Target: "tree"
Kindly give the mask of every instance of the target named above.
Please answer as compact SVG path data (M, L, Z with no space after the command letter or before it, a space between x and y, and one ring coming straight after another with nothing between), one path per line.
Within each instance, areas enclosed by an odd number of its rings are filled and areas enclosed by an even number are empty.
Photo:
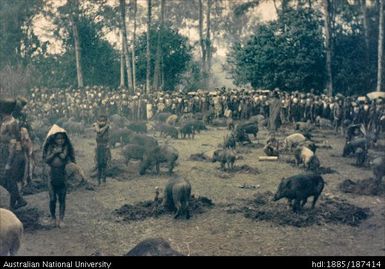
M146 43L146 82L145 86L146 92L148 95L150 92L150 87L151 67L151 21L152 13L151 15L152 7L152 0L147 0L147 24Z
M78 22L79 40L80 48L82 52L81 63L84 73L84 83L87 85L103 85L113 87L119 87L119 80L115 79L119 77L119 53L112 48L111 44L107 41L102 39L101 34L101 25L94 22L90 19L82 16ZM35 58L33 62L40 74L40 85L52 88L74 87L77 83L76 72L76 64L74 56L73 37L71 33L64 42L65 48L65 52L61 55L43 55Z
M273 89L277 87L283 90L300 90L309 91L313 89L320 91L324 88L325 69L324 48L322 40L322 34L319 14L314 11L307 9L302 9L294 10L289 8L284 15L279 17L278 21L260 25L254 35L244 43L234 45L228 56L228 62L232 69L232 74L236 84L244 84L249 83L255 88L262 88Z
M41 10L43 5L41 0L21 0L17 1L11 0L2 0L0 3L0 70L7 65L15 66L19 64L25 66L29 64L32 56L37 53L39 49L46 50L44 44L41 44L32 30L32 18ZM43 54L46 51L42 51Z
M192 58L192 48L189 46L187 38L181 35L176 31L169 27L165 27L160 42L161 46L161 50L163 53L163 63L167 68L164 69L164 89L171 91L181 82L182 76L187 69ZM138 37L137 42L135 45L137 60L136 64L137 68L137 80L139 84L146 85L147 77L146 71L148 66L147 63L147 32ZM150 59L150 68L154 71L155 60L156 56L157 36L158 29L152 27L150 30L150 38L151 36L150 44L152 44L150 51L151 58ZM149 78L153 79L153 76Z
M325 38L326 60L327 80L326 87L328 91L328 95L332 97L333 91L333 86L332 65L332 51L331 38L331 34L330 5L330 0L323 0L324 16L324 22Z
M135 61L136 63L135 49L136 37L137 19L137 0L133 0L133 17L134 21L133 30L133 34L132 47L133 45L132 52L132 65L133 83L133 90L135 93L136 89L136 66Z
M160 67L162 55L161 46L160 40L163 33L164 24L165 4L165 0L161 0L160 15L160 25L159 30L157 36L157 40L156 55L154 71L153 89L157 91L159 86L159 84L161 77L161 72Z
M383 69L382 67L384 42L384 0L380 0L379 5L380 5L379 10L379 25L378 46L378 50L377 71L377 84L376 91L381 91L382 89Z
M120 11L121 19L121 23L122 41L123 53L126 67L128 84L128 89L131 91L133 87L132 80L132 75L130 58L129 54L128 43L126 25L126 1L124 0L119 0Z

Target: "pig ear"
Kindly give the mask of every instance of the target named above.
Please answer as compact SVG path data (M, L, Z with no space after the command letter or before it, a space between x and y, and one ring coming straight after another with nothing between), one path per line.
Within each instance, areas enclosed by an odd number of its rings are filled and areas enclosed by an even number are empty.
M291 184L292 184L290 180L286 182L286 186L287 188L291 188Z

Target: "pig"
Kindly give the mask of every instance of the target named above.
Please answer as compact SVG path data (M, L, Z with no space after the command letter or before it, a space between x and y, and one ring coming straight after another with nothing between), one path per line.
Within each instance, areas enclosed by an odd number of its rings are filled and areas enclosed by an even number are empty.
M160 163L162 163L167 162L168 168L168 173L171 174L175 165L175 163L178 158L179 154L177 150L173 147L169 145L165 145L161 146L157 146L151 150L147 152L145 152L142 163L140 165L139 170L139 174L143 176L148 168L152 168L155 164L157 174L161 173L160 172Z
M128 144L130 139L134 134L131 130L129 130L126 128L121 128L117 129L112 129L110 135L110 143L112 147L116 147L114 146L118 143L123 144Z
M193 125L190 123L186 123L181 127L179 131L181 136L181 138L186 138L186 134L188 138L194 138L195 132L194 125Z
M15 214L11 211L4 208L0 208L0 222L1 226L0 233L0 256L15 256L17 253L21 245L24 231L23 224Z
M298 165L302 163L303 163L305 168L313 171L317 171L320 167L320 163L318 157L308 148L304 146L301 146L296 148L295 153L296 164Z
M213 120L212 118L211 124L216 127L227 127L226 120L227 119L221 118L214 118Z
M126 127L130 130L136 133L147 133L147 127L145 122L133 122L131 123Z
M137 134L132 136L129 141L130 144L135 144L143 146L146 148L150 149L151 148L156 148L154 147L158 146L158 141L152 137L144 135Z
M249 137L245 131L244 129L240 128L235 128L235 129L232 134L234 137L236 142L242 143L246 142L251 144L251 141Z
M231 133L230 135L226 135L225 140L224 138L224 143L223 147L225 148L234 149L236 148L236 141L233 135Z
M266 144L263 149L264 153L268 156L279 156L279 150L271 144Z
M233 170L234 166L234 163L236 159L236 157L234 153L232 151L228 150L218 149L220 150L217 150L213 153L212 162L216 162L216 161L220 162L221 166L221 169L225 170L225 164L227 164L228 169L229 169Z
M352 124L348 126L346 130L346 142L350 142L354 137L364 136L364 133L362 132L363 128L361 125L362 124Z
M2 186L0 184L0 208L10 209L10 195L8 191Z
M310 132L312 130L312 126L310 120L306 121L308 122L296 122L295 125L295 130L297 130L303 132Z
M135 144L127 144L122 148L121 153L123 156L126 162L127 165L131 159L138 160L143 160L143 156L145 151L145 147L141 145Z
M251 117L250 116L249 122L253 122L258 124L259 125L263 125L264 121L265 121L265 117L263 115L259 114Z
M358 137L346 143L344 147L342 156L345 157L346 157L352 154L355 154L357 149L360 148L367 152L368 148L368 142L367 138L363 137Z
M284 139L284 144L285 150L287 150L292 151L294 147L306 141L306 139L304 135L299 133L295 133L288 136Z
M311 174L304 174L302 175L297 175L282 179L274 196L273 201L281 200L279 199L283 198L287 198L294 212L300 212L302 207L306 204L308 197L313 196L312 208L314 208L315 204L321 193L324 187L324 179L319 175ZM291 201L294 200L294 203Z
M372 165L373 173L375 180L378 184L382 182L381 181L383 177L385 174L385 158L383 157L378 157L372 161Z
M191 124L198 133L200 133L201 130L207 130L207 128L202 120L194 120L186 122L186 124Z
M236 127L239 128L244 129L246 134L253 134L254 138L258 137L257 136L258 131L258 127L256 123L251 122L248 122L240 124Z
M67 187L70 189L75 189L82 184L86 183L87 181L84 172L81 167L77 164L72 162L68 162L65 167L66 181Z
M114 114L110 116L109 119L111 123L111 127L113 128L117 128L119 127L128 125L128 119L118 114Z
M178 139L178 131L175 127L167 125L162 125L161 130L161 135L170 136L171 138Z
M365 150L359 147L359 149L358 147L355 153L356 159L356 165L359 166L363 166L367 160L368 154L367 150Z
M323 129L325 128L332 129L333 127L333 126L332 122L328 119L322 118L319 116L317 116L315 120L315 126L316 126Z
M194 113L193 118L197 120L203 120L204 116L205 115L201 112L196 112L198 113Z
M185 256L171 248L170 244L165 240L161 238L151 238L143 240L139 243L126 254L124 255L127 256Z
M161 122L166 122L166 121L172 114L168 112L160 112L162 113L158 113L155 117L155 120Z
M165 122L167 122L165 123L172 126L176 126L175 125L178 119L178 116L174 114L172 115L171 115L167 118Z
M187 220L191 217L188 209L189 203L191 196L191 186L190 182L186 179L178 177L179 178L171 178L167 183L164 190L163 206L169 210L175 211L174 219L184 214Z
M305 146L311 150L315 154L318 147L316 144L310 141L305 141L305 142L301 144L301 145Z

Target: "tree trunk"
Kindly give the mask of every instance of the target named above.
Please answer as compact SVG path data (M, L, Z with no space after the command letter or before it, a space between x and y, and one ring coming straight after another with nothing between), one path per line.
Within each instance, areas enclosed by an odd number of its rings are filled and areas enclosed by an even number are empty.
M369 34L369 20L367 12L366 0L361 0L361 9L363 18L363 22L365 41L365 64L368 68L370 65L370 53ZM369 85L369 76L368 72L366 72L365 77L366 85Z
M121 19L121 27L123 34L123 50L126 66L127 75L127 79L128 83L127 83L129 91L131 91L133 87L132 86L132 78L131 65L130 61L128 45L127 36L126 22L125 17L126 17L125 6L126 5L125 0L119 0L120 5Z
M279 15L279 10L277 5L276 0L273 0L274 7L277 15L278 13Z
M323 0L324 16L325 38L326 60L327 80L326 87L328 91L328 96L332 96L333 92L332 65L332 57L331 38L330 9L330 5L329 0Z
M122 47L121 46L120 69L120 87L123 88L125 87L125 77L124 73L125 69L124 52L124 48L123 43L124 45L123 36L123 32L121 28L120 30L121 41Z
M151 65L150 45L150 36L151 22L152 0L147 0L148 9L147 16L147 37L146 56L146 62L147 60L146 67L146 93L149 94L150 92L150 88L151 68L150 64Z
M78 83L78 87L80 88L84 87L83 75L81 63L81 53L79 37L77 25L75 19L70 16L70 23L72 28L74 39L75 55L76 61L77 79Z
M206 81L205 83L208 87L210 80L211 67L212 57L212 52L211 47L212 49L211 42L211 21L210 17L211 9L211 4L212 4L211 0L207 0L207 5L208 5L207 9L207 13L206 36L206 58L207 56L206 65L207 65L206 72Z
M199 34L201 50L201 76L203 80L204 84L203 86L207 89L206 78L207 73L206 64L206 53L205 42L203 36L203 5L202 0L199 0Z
M156 55L154 71L153 84L153 88L156 92L157 91L160 83L160 67L162 54L161 43L161 38L163 33L164 19L165 4L165 0L161 0L160 13L160 25L157 38L157 42Z
M137 0L134 0L133 4L134 12L134 20L133 35L133 39L132 44L133 42L132 49L132 70L133 78L132 82L133 86L133 92L137 91L136 90L136 56L135 49L136 39L137 17Z
M281 0L281 9L283 14L285 14L288 9L288 0Z
M376 91L382 91L382 68L383 52L384 32L384 0L380 0L379 5L379 29L378 48L378 60L377 79L377 84Z

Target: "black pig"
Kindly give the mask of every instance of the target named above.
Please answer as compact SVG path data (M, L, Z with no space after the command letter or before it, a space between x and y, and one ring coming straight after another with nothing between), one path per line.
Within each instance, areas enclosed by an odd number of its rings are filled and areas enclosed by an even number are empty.
M273 199L274 202L282 198L287 198L294 212L300 212L301 208L305 205L309 196L313 196L312 208L314 208L316 202L324 187L324 182L323 178L319 175L302 174L304 175L297 175L287 178L283 178ZM294 200L294 204L292 204L292 200Z

